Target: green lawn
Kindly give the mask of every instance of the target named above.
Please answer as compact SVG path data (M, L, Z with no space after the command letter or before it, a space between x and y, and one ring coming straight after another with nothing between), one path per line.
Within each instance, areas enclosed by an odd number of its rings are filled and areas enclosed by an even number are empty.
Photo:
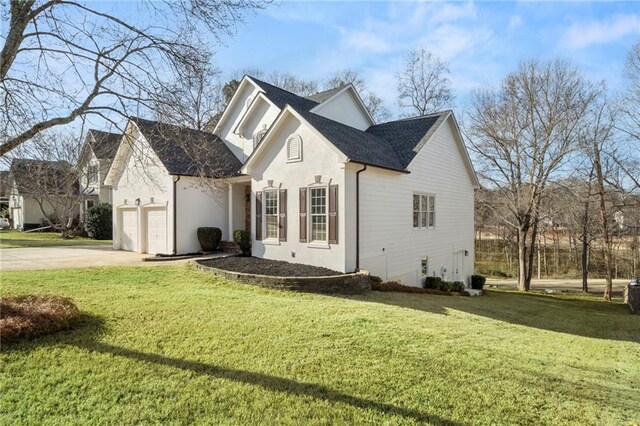
M106 245L111 244L111 240L95 240L90 238L76 237L65 240L61 239L59 233L47 232L36 232L26 233L13 230L2 230L0 233L0 249L11 248L43 247L56 246L91 245Z
M5 347L0 354L0 424L302 424L565 424L624 425L640 423L640 316L631 316L621 302L609 304L583 296L542 296L493 291L479 298L373 292L368 296L338 297L270 291L221 280L183 265L151 268L105 268L5 273L1 277L3 294L54 294L72 297L87 315L77 329Z

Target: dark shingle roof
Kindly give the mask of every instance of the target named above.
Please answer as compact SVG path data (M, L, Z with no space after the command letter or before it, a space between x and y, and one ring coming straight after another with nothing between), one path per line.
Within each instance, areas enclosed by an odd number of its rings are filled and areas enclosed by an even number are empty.
M211 133L144 119L132 116L131 120L136 123L140 130L170 174L177 175L214 177L225 177L238 175L242 164L219 137Z
M10 175L15 181L18 192L23 195L27 194L72 195L78 194L79 189L77 176L72 165L66 161L51 161L13 158L10 168Z
M115 133L105 132L93 129L88 131L93 135L93 138L89 138L89 143L96 157L101 160L113 160L119 145L122 135L121 133Z
M399 158L403 167L406 168L422 147L424 137L428 131L432 128L439 118L448 113L448 111L439 113L384 123L371 126L365 132L387 140Z
M405 167L397 154L387 140L381 137L354 128L310 112L296 111L310 124L352 161L397 170L404 171Z
M321 103L325 101L330 98L344 88L344 86L339 86L334 88L316 93L308 97L308 99L318 103Z
M298 110L309 111L319 104L313 100L305 98L270 84L249 76L264 92L265 96L279 108L282 110L287 104Z

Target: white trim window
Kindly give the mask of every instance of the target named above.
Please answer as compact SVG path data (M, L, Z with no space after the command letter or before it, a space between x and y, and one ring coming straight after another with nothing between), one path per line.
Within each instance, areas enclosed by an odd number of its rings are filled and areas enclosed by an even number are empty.
M423 256L421 259L421 276L422 278L426 278L429 274L429 267L428 256Z
M267 131L268 130L264 129L258 132L257 132L253 138L253 148L257 147L267 132Z
M88 166L88 173L87 171L88 177L88 182L91 183L96 183L98 180L98 166L94 164L92 164Z
M279 235L278 216L278 190L266 190L264 193L264 205L265 239L278 239Z
M317 241L326 242L328 233L328 221L327 214L328 210L327 201L327 187L310 187L310 216L311 240L312 242Z
M420 229L435 228L436 212L436 207L435 195L431 194L415 193L413 195L413 229Z
M293 135L287 139L287 162L294 162L302 160L302 141L299 135Z

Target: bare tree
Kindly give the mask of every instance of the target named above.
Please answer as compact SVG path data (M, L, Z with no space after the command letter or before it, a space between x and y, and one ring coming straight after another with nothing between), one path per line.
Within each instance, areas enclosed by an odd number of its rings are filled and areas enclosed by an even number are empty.
M19 156L11 159L10 173L15 185L16 195L23 195L35 200L41 215L43 223L60 232L62 238L69 238L70 234L79 224L78 215L85 196L81 191L79 181L83 179L82 172L76 166L82 145L80 140L69 134L59 132L36 135L27 145L23 145L13 153Z
M186 75L179 75L173 83L166 86L164 90L158 92L158 97L153 104L156 115L159 121L199 130L205 130L212 129L210 125L215 116L221 112L225 104L222 84L220 80L220 70L209 66Z
M210 47L202 41L202 35L207 33L217 37L232 33L243 13L264 6L268 0L185 0L157 2L149 1L138 3L139 12L149 24L139 25L129 12L109 11L93 3L85 4L71 0L9 0L1 3L4 24L2 31L3 44L0 54L0 155L4 154L48 129L70 123L83 116L99 115L111 120L114 113L126 115L151 105L154 90L161 90L174 74L187 75L204 67Z
M532 276L535 247L541 216L540 207L550 181L562 174L578 147L578 140L587 110L595 96L594 91L577 70L565 62L559 61L549 62L529 61L520 64L517 70L506 77L499 91L489 89L475 93L470 116L470 143L479 161L479 173L489 187L499 189L504 196L504 221L517 231L518 257L518 289L529 291Z
M439 111L446 108L451 108L454 98L451 88L451 83L448 77L449 72L448 65L424 48L411 51L406 57L404 68L397 75L398 105L406 111L406 115L423 115Z
M336 71L325 80L323 85L325 90L327 90L352 84L361 97L366 107L375 122L383 122L391 119L391 114L388 108L386 107L382 98L368 88L363 77L356 71L349 69L345 69Z

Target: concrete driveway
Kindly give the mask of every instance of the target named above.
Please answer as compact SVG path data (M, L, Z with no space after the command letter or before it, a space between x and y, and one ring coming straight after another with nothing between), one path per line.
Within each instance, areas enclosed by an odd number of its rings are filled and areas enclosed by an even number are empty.
M80 268L98 266L127 265L137 265L168 264L174 262L143 262L142 258L150 255L117 250L113 250L110 246L85 245L87 246L73 246L43 247L0 249L0 271L36 270L43 269Z

